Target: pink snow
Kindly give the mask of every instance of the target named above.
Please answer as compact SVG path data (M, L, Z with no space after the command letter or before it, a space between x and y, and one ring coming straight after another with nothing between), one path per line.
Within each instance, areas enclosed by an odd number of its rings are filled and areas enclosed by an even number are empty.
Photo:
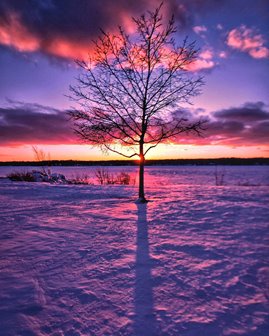
M133 186L93 186L52 185L41 183L18 183L0 179L0 335L20 335L78 335L133 335L140 336L161 335L206 336L231 335L265 336L268 332L268 280L269 274L268 253L269 191L267 186L248 186L166 185L147 187L147 196L152 200L147 204L135 204L137 189Z

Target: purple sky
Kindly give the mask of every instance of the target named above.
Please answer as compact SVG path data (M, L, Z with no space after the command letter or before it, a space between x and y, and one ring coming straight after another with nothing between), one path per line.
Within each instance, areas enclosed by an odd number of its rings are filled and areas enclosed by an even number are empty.
M74 84L77 71L73 60L77 57L84 57L92 48L92 40L98 37L100 27L108 32L115 32L117 25L122 25L127 31L132 32L131 17L140 15L148 9L154 10L159 1L151 0L138 0L134 1L118 0L78 1L70 0L1 0L0 5L0 154L0 160L32 159L31 146L36 145L43 149L51 152L53 158L107 159L96 149L80 145L65 117L65 111L73 105L65 95L69 94L69 85ZM177 40L182 40L187 34L190 40L195 40L200 50L199 58L194 70L205 76L205 84L202 94L193 100L193 105L189 107L189 112L209 116L208 128L203 139L193 137L181 139L181 146L173 146L163 154L164 146L152 153L152 157L174 157L249 156L269 156L269 40L269 2L265 0L222 0L170 0L165 2L163 11L165 19L174 13L178 27Z

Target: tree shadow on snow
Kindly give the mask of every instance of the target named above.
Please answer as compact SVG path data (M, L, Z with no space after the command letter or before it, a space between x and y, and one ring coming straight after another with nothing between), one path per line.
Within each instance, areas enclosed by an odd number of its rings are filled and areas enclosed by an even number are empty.
M137 204L137 248L136 253L135 276L135 306L134 329L134 335L145 336L156 335L156 323L153 305L153 290L152 286L153 282L151 272L152 265L149 254L148 224L147 219L147 204Z

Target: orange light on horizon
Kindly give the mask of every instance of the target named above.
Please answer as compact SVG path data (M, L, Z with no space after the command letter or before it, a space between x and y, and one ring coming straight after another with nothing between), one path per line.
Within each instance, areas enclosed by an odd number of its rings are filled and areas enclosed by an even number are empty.
M196 145L170 145L161 144L157 147L151 150L145 159L182 159L209 158L232 157L244 158L261 157L269 157L269 146L247 146L233 147L221 145L206 145L202 146ZM42 149L45 153L50 155L51 160L90 160L94 161L119 160L130 160L128 159L113 153L107 154L103 153L100 149L85 145L47 145L37 144L38 148ZM0 161L34 161L35 159L31 144L13 147L5 146L0 147ZM131 158L135 161L139 162L140 158L136 157Z

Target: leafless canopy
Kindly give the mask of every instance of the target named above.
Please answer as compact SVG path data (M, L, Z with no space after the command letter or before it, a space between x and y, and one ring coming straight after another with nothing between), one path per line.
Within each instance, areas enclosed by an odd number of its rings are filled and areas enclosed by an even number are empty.
M195 60L197 52L193 43L188 43L186 39L181 46L177 46L173 37L176 32L175 24L173 18L164 26L160 7L154 12L149 12L145 15L133 20L136 29L134 34L129 35L120 27L117 35L111 35L103 31L101 36L95 43L95 53L87 60L76 62L83 70L76 87L71 87L72 97L80 103L82 109L71 112L71 116L75 120L76 130L80 137L88 142L130 158L136 156L144 157L150 149L156 146L161 142L185 132L195 132L199 134L203 123L201 120L191 121L184 118L180 112L179 103L188 102L191 97L198 94L202 82L201 78L190 76L189 66ZM122 146L129 149L129 154ZM130 149L134 150L129 156Z
M189 70L191 64L195 61L197 53L193 43L188 43L186 38L179 48L176 44L174 38L176 32L175 23L173 18L165 25L162 20L161 11L162 5L156 10L133 20L135 31L130 36L120 27L117 35L113 35L103 32L101 36L95 43L95 52L88 60L76 62L83 71L80 76L76 87L71 87L72 97L80 103L80 109L72 112L70 116L74 119L78 135L87 142L129 158L137 156L140 158L139 165L139 202L146 202L144 191L144 170L145 154L160 143L172 138L174 142L181 133L195 132L199 135L202 129L203 121L186 119L180 111L180 104L188 102L190 98L198 94L202 83L201 78L192 76Z

